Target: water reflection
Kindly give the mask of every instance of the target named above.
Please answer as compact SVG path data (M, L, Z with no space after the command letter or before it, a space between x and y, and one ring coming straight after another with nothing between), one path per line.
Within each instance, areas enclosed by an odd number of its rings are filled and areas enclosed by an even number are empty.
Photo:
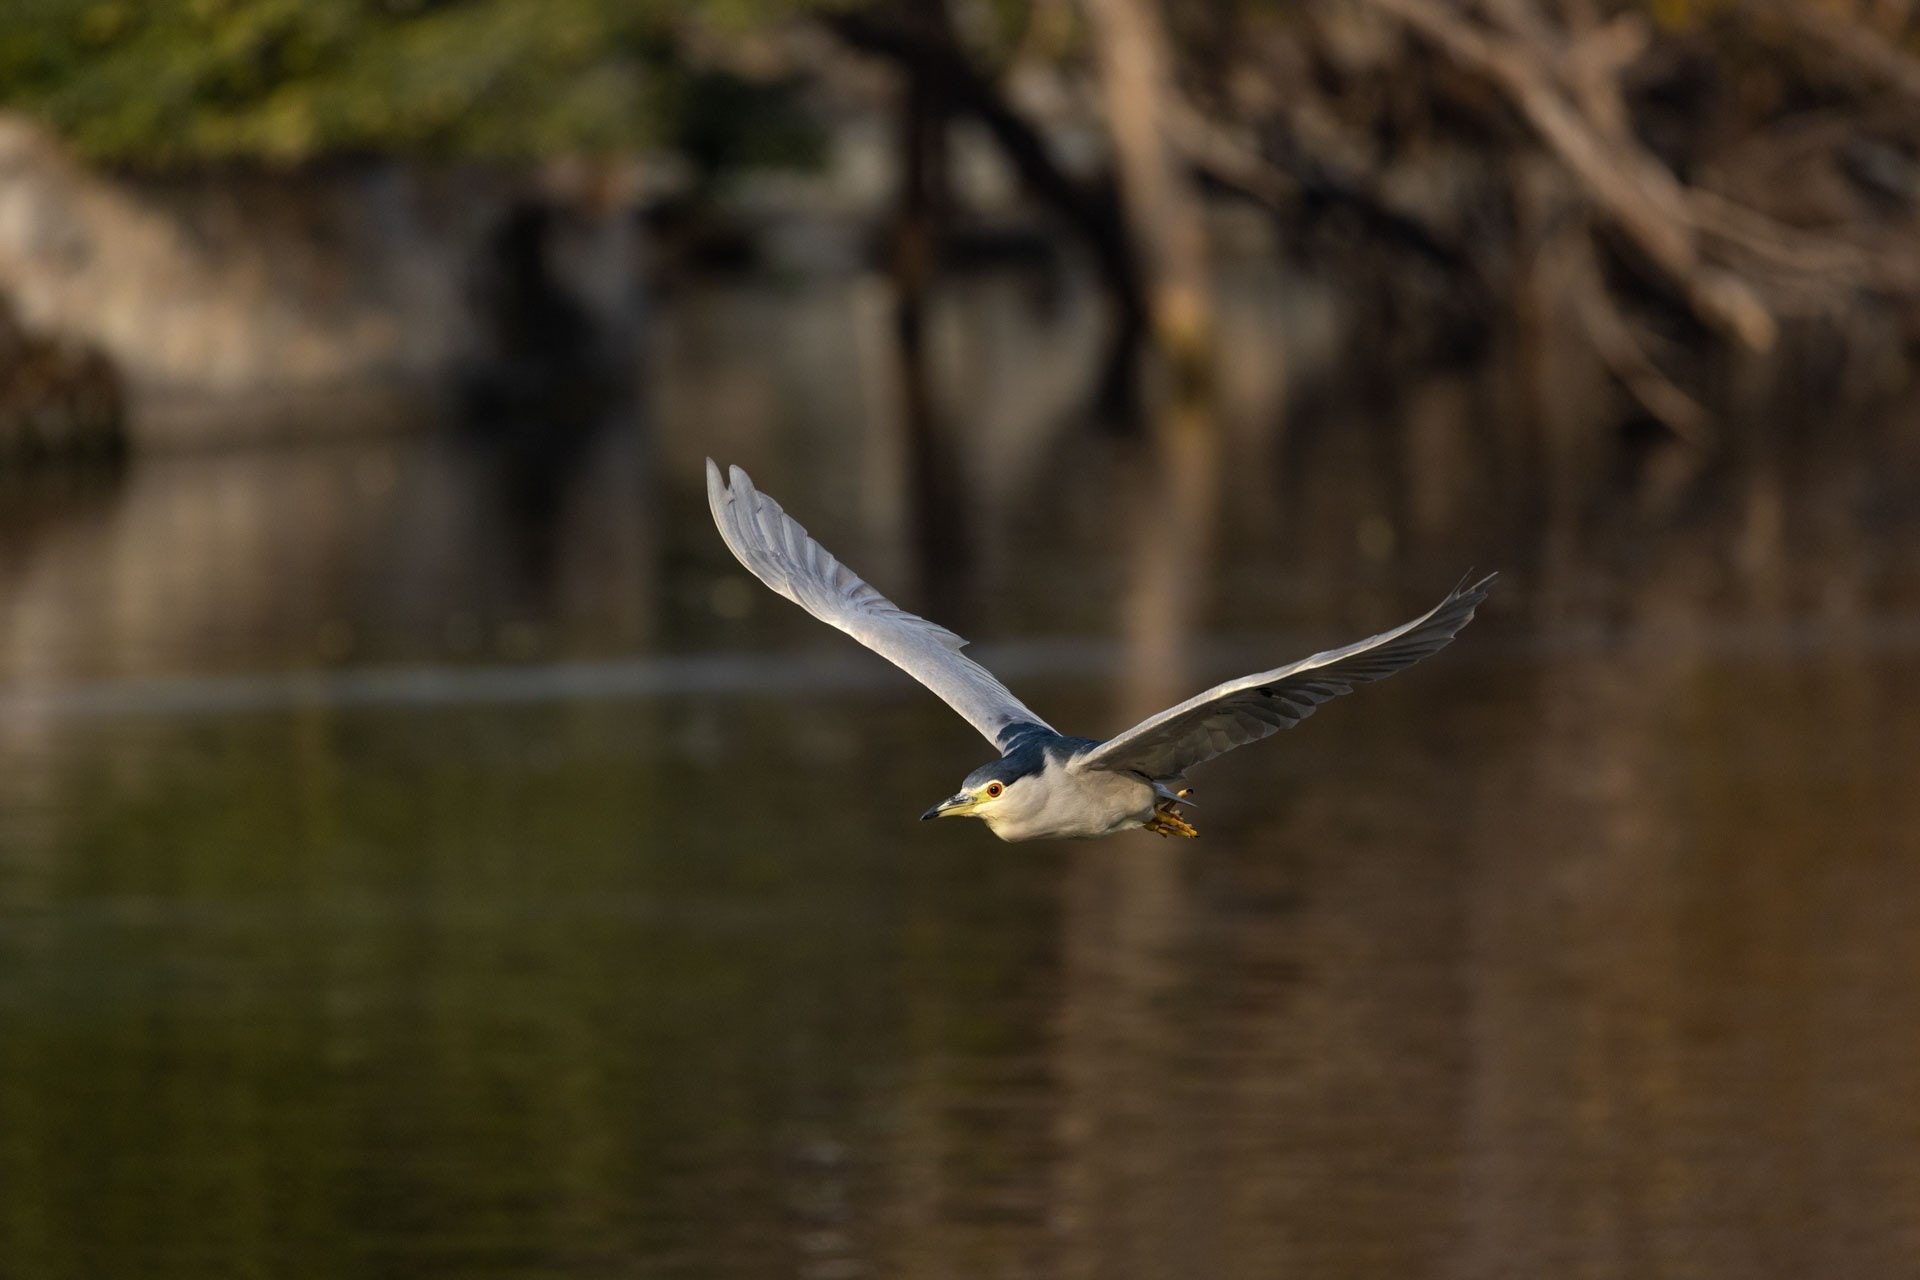
M0 1274L1086 1276L1246 1275L1897 1276L1920 1254L1920 940L1920 624L1914 543L1864 537L1813 484L1757 480L1731 520L1520 557L1488 616L1444 657L1205 771L1197 842L1000 847L975 826L914 820L984 749L918 689L765 594L735 594L691 464L713 443L668 412L652 442L610 443L560 501L549 576L529 575L470 452L429 443L144 462L120 489L7 528L0 667ZM1055 723L1099 733L1126 724L1140 679L1172 668L1189 685L1362 635L1423 608L1494 541L1447 480L1396 503L1365 447L1315 443L1327 489L1273 504L1235 468L1217 525L1144 545L1113 536L1113 493L1148 493L1142 457L1088 446L1045 504L986 490L976 511L982 551L958 626ZM766 435L756 477L888 587L911 578L898 525L846 498L861 470L779 452ZM1381 514L1422 549L1379 556Z
M1326 712L1312 729L1213 771L1205 839L1007 850L911 822L928 784L971 753L939 711L890 693L406 711L338 710L69 723L46 755L9 750L4 812L0 1165L10 1191L0 1237L12 1274L205 1273L238 1260L277 1275L608 1272L1135 1275L1307 1272L1667 1274L1899 1274L1914 1246L1920 1118L1915 1109L1913 764L1920 667L1908 656L1842 663L1592 657L1510 665L1467 653L1396 694ZM1048 708L1090 710L1086 689L1034 689ZM1778 706L1800 707L1806 732L1781 726Z

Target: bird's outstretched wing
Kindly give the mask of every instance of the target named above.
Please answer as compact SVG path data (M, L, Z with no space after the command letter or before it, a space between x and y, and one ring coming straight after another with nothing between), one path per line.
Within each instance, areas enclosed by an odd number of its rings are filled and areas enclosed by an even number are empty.
M1199 763L1300 722L1321 703L1352 690L1357 685L1384 678L1440 650L1468 623L1496 575L1490 575L1469 586L1464 582L1429 613L1404 625L1347 646L1323 652L1288 666L1231 680L1154 716L1073 760L1075 768L1138 772L1150 778L1173 778Z
M770 588L874 650L933 691L1003 752L1023 728L1049 727L985 669L959 652L967 642L951 631L899 608L830 554L772 499L756 490L744 470L730 467L730 483L724 483L718 466L708 458L707 475L711 511L722 536L739 561Z

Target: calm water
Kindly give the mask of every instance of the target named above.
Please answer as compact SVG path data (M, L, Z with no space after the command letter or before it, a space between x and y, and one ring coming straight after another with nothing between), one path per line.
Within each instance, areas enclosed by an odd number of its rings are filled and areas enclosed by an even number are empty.
M534 508L469 451L424 443L156 459L116 486L14 504L0 529L0 1276L1166 1277L1171 1276L1920 1276L1920 602L1913 553L1752 489L1723 521L1593 554L1437 521L1413 557L1381 545L1379 487L1354 472L1338 500L1235 506L1190 582L1191 626L1164 625L1165 581L1109 536L1119 458L1052 470L1058 509L1002 497L973 512L980 559L947 612L1044 715L1088 733L1117 730L1157 682L1186 687L1364 634L1430 604L1474 558L1510 567L1495 602L1453 651L1200 774L1199 841L1002 846L977 824L916 822L986 752L927 695L733 574L705 520L696 464L707 440L614 438ZM893 507L866 508L828 461L739 432L720 443L860 568L917 603Z

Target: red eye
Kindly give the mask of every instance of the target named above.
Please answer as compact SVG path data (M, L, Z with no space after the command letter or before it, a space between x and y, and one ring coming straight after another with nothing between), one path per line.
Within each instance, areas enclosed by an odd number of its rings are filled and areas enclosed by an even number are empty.
M998 798L1002 793L1004 789L1000 782L996 781L988 784L984 792L988 798Z

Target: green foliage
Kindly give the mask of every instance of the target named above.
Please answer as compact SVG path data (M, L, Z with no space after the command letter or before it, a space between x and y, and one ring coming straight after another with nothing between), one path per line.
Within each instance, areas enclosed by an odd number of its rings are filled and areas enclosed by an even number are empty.
M664 0L81 0L0 0L0 103L39 116L93 158L155 169L227 159L293 163L328 155L368 152L514 159L566 151L600 152L670 142L683 130L683 110L701 97L678 51L689 25L735 32L772 23L806 7L806 0L733 0L709 7Z

